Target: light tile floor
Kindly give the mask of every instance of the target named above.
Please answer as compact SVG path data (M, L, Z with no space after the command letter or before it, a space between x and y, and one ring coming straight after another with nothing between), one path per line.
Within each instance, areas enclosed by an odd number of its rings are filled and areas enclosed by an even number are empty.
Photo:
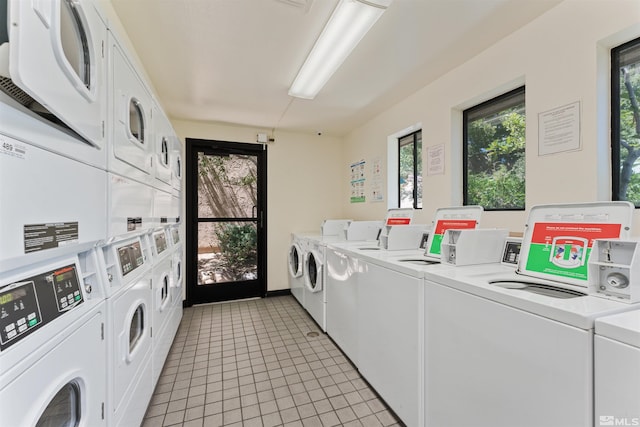
M203 427L216 426L373 426L395 426L402 425L384 403L372 390L349 361L335 345L319 328L292 296L279 296L267 298L198 306L185 309L182 321L164 367L145 417L143 427L179 425Z

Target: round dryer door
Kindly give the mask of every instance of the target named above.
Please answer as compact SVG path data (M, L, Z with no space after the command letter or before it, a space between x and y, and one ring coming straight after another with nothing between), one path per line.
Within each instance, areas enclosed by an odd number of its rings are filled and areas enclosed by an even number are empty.
M297 244L293 244L289 251L289 272L292 277L300 277L303 273L303 255L300 248Z
M313 251L308 254L307 258L305 276L305 283L308 289L312 292L318 292L322 290L322 263L317 252Z

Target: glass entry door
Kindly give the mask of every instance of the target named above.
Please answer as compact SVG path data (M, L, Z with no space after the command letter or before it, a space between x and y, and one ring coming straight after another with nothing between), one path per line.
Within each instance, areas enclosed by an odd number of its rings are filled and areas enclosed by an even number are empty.
M187 271L187 304L194 304L261 296L266 295L266 221L265 208L266 146L260 145L191 139L187 139L187 261L190 267Z

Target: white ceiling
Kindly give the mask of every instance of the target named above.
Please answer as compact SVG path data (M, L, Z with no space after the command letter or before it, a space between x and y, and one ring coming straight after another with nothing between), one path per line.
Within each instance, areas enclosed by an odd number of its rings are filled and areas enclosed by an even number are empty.
M286 93L338 0L110 0L129 36L169 116L176 119L218 122L272 129L343 135L360 125L556 5L562 0L394 0L388 9L314 100L293 99Z

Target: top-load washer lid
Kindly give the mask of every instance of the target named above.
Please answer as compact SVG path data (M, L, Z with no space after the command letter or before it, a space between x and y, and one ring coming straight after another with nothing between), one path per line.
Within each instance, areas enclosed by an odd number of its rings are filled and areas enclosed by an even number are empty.
M543 295L555 298L565 299L586 296L587 294L576 290L559 287L549 284L537 283L524 280L523 281L517 280L493 280L488 283L507 289L511 289Z
M455 207L441 208L437 209L434 217L432 230L429 234L426 245L425 256L435 260L439 260L441 252L441 245L444 234L447 229L473 229L479 226L481 217L484 210L482 206L464 206L460 207Z
M531 208L525 228L517 272L525 275L583 287L587 286L588 259L594 239L607 238L626 238L630 236L634 206L628 202L603 202L545 205L535 206Z
M411 223L413 216L414 212L414 208L392 208L388 209L384 224L385 226L396 225L407 225Z
M343 229L353 221L350 219L325 219L321 225L321 236L341 236L343 233Z

